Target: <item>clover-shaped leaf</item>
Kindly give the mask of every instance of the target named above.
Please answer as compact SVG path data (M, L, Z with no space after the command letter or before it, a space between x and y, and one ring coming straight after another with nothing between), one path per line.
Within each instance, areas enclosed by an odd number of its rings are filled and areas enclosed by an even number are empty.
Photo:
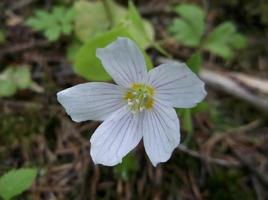
M13 95L16 93L17 89L24 89L28 88L32 85L32 81L29 69L26 67L8 67L7 69L0 74L0 97L8 97Z
M183 44L191 47L195 47L199 45L204 32L204 24L205 24L204 20L205 18L204 11L200 8L198 6L186 4L180 4L179 6L175 7L175 12L179 14L181 18L176 18L173 22L169 28L169 30L174 36L177 40Z
M26 24L35 30L40 31L42 31L45 36L49 41L53 41L57 40L60 36L62 34L69 35L72 31L74 18L75 16L75 10L71 8L67 8L59 6L54 6L51 12L48 12L44 10L38 10L35 12L35 16L29 18L26 22Z
M238 33L233 23L229 22L224 22L215 28L208 36L205 42L204 43L203 48L213 53L226 59L230 59L234 54L234 50L244 48L246 45L246 39L243 35Z

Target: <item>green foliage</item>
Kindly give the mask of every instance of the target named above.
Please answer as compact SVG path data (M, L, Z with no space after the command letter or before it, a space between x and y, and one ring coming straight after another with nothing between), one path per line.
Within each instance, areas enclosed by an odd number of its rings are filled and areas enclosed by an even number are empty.
M170 31L175 37L178 41L187 46L193 47L197 47L199 44L201 40L202 36L204 32L204 19L205 15L203 10L197 6L193 5L186 4L182 4L176 7L175 8L175 12L179 14L182 18L176 18L173 22L169 28Z
M16 86L12 80L8 80L7 79L3 80L0 80L0 96L2 97L6 97L14 95L16 92L16 88L17 90Z
M128 24L123 24L116 27L111 30L99 35L92 39L88 40L85 44L79 51L76 56L74 68L75 72L87 79L89 80L106 81L111 79L110 77L103 67L100 61L96 56L96 52L97 48L102 48L104 47L115 40L119 37L121 36L126 37L131 37L128 32L129 28ZM145 58L147 62L147 65L150 69L152 65L151 66L150 60L144 51L143 51Z
M25 89L30 87L32 83L30 72L28 68L26 67L9 67L1 74L0 75L0 97L8 97L13 95L16 93L17 89Z
M229 59L233 57L235 50L245 48L246 44L246 38L242 34L238 33L236 29L234 24L230 22L225 22L216 27L208 36L207 38L204 37L205 17L204 11L200 8L196 6L187 4L182 4L174 8L175 12L179 14L182 18L175 18L170 27L169 26L169 30L174 36L177 41L187 46L192 47L197 47L201 49L206 50L225 59Z
M190 58L187 61L187 66L189 66L192 71L196 73L198 73L200 68L201 68L202 62L202 57L200 52L195 52L197 53L192 54Z
M129 1L129 7L128 14L126 19L126 23L130 23L129 28L128 30L131 37L144 49L148 47L153 43L154 39L154 31L152 26L148 21L144 20L143 20L138 11L132 2L133 1Z
M229 22L224 22L215 28L208 36L204 44L204 48L215 54L224 58L227 59L231 58L234 54L234 50L244 48L246 45L246 40L244 36L236 32L236 29L233 23Z
M128 33L126 27L122 26L118 26L113 29L102 34L100 34L94 38L87 41L84 46L80 49L76 56L74 68L75 72L87 79L90 80L96 80L101 81L106 80L110 80L110 77L105 70L102 65L100 61L96 56L96 52L97 48L101 48L104 47L113 41L119 36L128 36Z
M18 89L24 89L28 88L31 84L32 83L31 76L31 75L28 68L24 67L20 67L14 70L13 78L16 84Z
M183 126L184 130L186 130L190 135L193 131L193 127L191 115L191 109L183 109L181 112L181 114L183 122Z
M111 0L107 0L105 1L89 2L81 1L77 1L74 6L75 10L77 14L75 21L75 33L78 38L81 42L85 42L93 37L103 33L118 25L123 23L128 24L129 28L128 32L131 37L135 39L142 48L146 48L151 45L154 39L154 31L152 25L147 21L143 19L139 14L133 3L129 2L129 9L124 8Z
M100 33L102 33L108 30L111 26L110 21L106 13L105 7L104 7L102 2L101 1L91 2L81 1L77 1L74 5L75 10L77 14L76 16L75 23L75 28L74 30L77 37L81 42L86 42L88 39L93 37ZM124 17L126 13L126 11L121 7L116 4L112 6L115 12L114 12L116 16L115 19L117 19L120 17Z
M4 31L2 30L0 30L0 44L1 44L5 43L6 39L6 36Z
M195 107L191 109L191 111L193 114L196 113L208 111L210 107L209 106L207 102L203 101L204 102L201 102L195 106Z
M222 169L218 168L216 172L210 177L209 178L207 182L207 188L210 188L210 193L207 199L210 200L215 200L213 199L222 200L234 200L238 199L249 200L255 199L254 196L254 192L248 188L243 187L241 183L241 176L244 175L240 172L236 170L230 170Z
M128 181L132 173L136 172L139 168L139 166L136 158L134 154L130 153L128 155L124 157L122 163L118 164L115 168L115 172L119 177L125 181Z
M49 41L56 41L60 36L62 34L68 35L71 34L73 27L73 23L75 15L75 13L74 9L70 8L66 8L59 6L54 6L51 12L48 12L44 10L38 10L35 12L35 16L29 18L26 22L26 24L32 28L37 31L41 31Z
M21 168L23 169L13 170L12 170L4 174L0 179L0 196L5 200L10 200L11 198L20 194L30 187L32 184L37 174L37 170L32 168Z
M75 59L77 53L83 44L78 40L74 40L68 45L67 50L67 57L68 61L72 62L73 63Z
M76 2L74 6L77 14L75 22L75 32L78 39L85 44L81 48L76 54L74 61L74 70L76 73L89 80L104 81L110 80L110 77L104 69L96 55L96 49L104 47L121 36L131 38L136 42L143 52L148 67L151 68L152 65L149 57L144 50L149 46L154 44L154 31L152 25L147 21L142 18L132 2L129 2L129 8L128 10L122 7L111 0L107 0L103 1L91 2L80 1ZM74 45L68 49L70 57L74 57L74 47L78 47Z

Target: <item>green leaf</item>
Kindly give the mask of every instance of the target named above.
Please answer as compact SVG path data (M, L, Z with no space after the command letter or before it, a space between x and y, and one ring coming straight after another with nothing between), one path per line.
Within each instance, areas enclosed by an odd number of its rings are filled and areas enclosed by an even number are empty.
M81 1L77 1L74 6L74 8L77 14L75 20L75 26L74 30L77 37L81 42L86 42L88 39L93 37L100 33L107 31L110 25L106 15L104 7L101 1L91 2Z
M20 67L16 69L14 74L13 77L13 78L16 82L18 88L20 89L24 89L28 88L32 84L31 75L29 69L25 67Z
M44 34L47 38L49 41L55 41L59 38L60 34L60 27L56 26L55 27L51 27L44 32Z
M74 21L76 14L76 12L74 8L70 8L72 9L68 9L64 19L67 24L67 22L72 23Z
M128 181L130 177L131 174L135 172L139 169L139 166L136 158L134 154L133 153L129 153L128 155L124 157L122 163L119 164L115 166L115 170L116 174L118 174L124 181Z
M102 34L100 34L94 38L87 41L84 46L80 49L76 56L75 60L74 69L75 72L88 80L102 81L106 81L111 80L110 76L107 73L103 67L100 61L96 56L96 52L97 48L102 48L106 46L121 36L131 38L130 33L129 35L128 28L129 28L126 24L122 24L109 31ZM152 66L151 62L149 58L143 50L141 49L145 57L146 63L149 70Z
M108 4L109 8L110 11L113 19L112 20L114 20L114 24L112 25L116 26L122 23L122 22L126 16L127 14L127 10L126 8L121 6L115 2L113 1L115 0L103 0ZM106 15L108 19L110 20L112 19L109 19L111 17L107 14L107 10L106 12Z
M0 97L7 97L11 96L15 94L17 89L16 86L16 84L11 80L1 80L0 78Z
M175 11L187 22L191 25L194 31L196 31L196 34L200 39L204 32L205 22L205 14L203 10L199 7L195 5L185 4L181 4L175 8Z
M67 35L69 35L72 31L72 26L68 24L64 24L62 27L62 32Z
M73 63L77 54L77 53L81 47L82 45L82 44L78 39L74 39L74 40L70 42L67 48L67 59L71 62Z
M242 49L246 47L247 45L247 41L245 36L239 33L235 33L230 39L231 39L230 45L235 49Z
M201 101L203 102L198 103L195 107L191 108L192 113L197 113L207 111L209 110L209 106L207 102L205 101Z
M105 70L102 65L100 61L96 56L96 52L97 48L101 48L104 47L113 41L119 36L128 36L128 32L125 26L119 26L109 31L99 35L92 39L88 40L85 44L79 51L76 56L74 68L75 72L85 78L89 80L93 80L100 81L110 80L110 77Z
M0 74L0 96L5 97L11 96L15 94L17 89L25 89L31 86L32 82L30 73L28 68L26 67L8 67L4 72Z
M4 174L0 179L0 196L5 200L10 200L11 198L20 194L30 187L32 184L37 174L37 170L32 168L21 168L23 169L13 170L12 170Z
M199 71L202 66L202 57L200 52L198 52L194 53L187 61L187 64L190 68L191 70L197 74L198 74Z
M129 0L128 8L129 8L128 12L128 16L130 20L134 23L132 24L143 33L146 34L146 32L143 21L137 9L131 0L130 2Z
M65 16L66 12L65 14L65 9L64 8L59 6L54 6L56 7L53 7L52 11L52 15L53 15L55 19L62 19L60 18L64 19L61 17Z
M89 39L99 34L109 30L110 29L112 24L110 24L111 20L107 14L107 12L104 6L102 1L91 2L81 1L77 1L74 6L76 12L75 25L75 33L77 37L81 42L85 42ZM112 1L107 1L109 4L109 8L112 13L111 12L114 21L114 25L117 25L121 23L125 17L127 13L127 10L119 5Z
M44 10L38 10L35 12L35 16L30 17L26 20L26 24L35 30L39 31L43 31L42 32L49 41L54 41L58 39L62 33L67 35L70 34L73 28L73 24L75 13L74 9L70 8L66 8L61 6L57 6L53 7L51 12L48 12Z
M8 68L3 72L0 74L0 96L4 97L8 97L14 95L16 93L17 87L15 81L13 79L13 75L15 71L15 69L10 67L11 68Z
M89 39L97 35L105 32L112 28L111 20L108 15L102 1L91 2L79 1L75 3L75 9L77 14L75 22L75 33L78 38L81 42L85 42ZM111 11L112 19L114 21L113 25L116 26L123 23L128 27L128 31L131 37L144 49L148 47L152 42L154 38L154 30L151 24L147 21L142 19L134 5L130 1L129 6L129 11L114 2L111 0L107 2L109 11Z
M246 45L246 40L244 36L236 32L236 29L233 23L229 22L224 22L215 28L208 36L205 42L204 43L203 48L213 53L226 59L230 59L234 54L234 50L237 49L241 49L245 47Z
M184 109L182 113L183 124L183 128L189 133L192 133L193 131L193 127L191 115L191 109Z
M199 45L204 32L205 22L205 18L204 11L200 8L198 6L187 4L181 4L175 8L175 10L181 17L180 19L176 18L173 22L169 28L169 30L179 42L187 46L194 47L198 46Z
M145 49L150 46L153 43L154 39L154 30L152 24L145 20L143 20L135 6L132 2L133 1L129 1L129 8L127 18L127 23L130 23L129 30L129 32L132 38L134 38L137 43L144 49Z

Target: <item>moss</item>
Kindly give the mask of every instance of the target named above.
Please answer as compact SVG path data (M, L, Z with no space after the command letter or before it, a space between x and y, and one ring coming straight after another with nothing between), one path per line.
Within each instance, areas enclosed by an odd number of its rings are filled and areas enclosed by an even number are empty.
M37 134L44 131L44 127L42 124L42 120L38 114L36 113L27 113L30 115L24 114L16 114L18 115L10 114L4 114L0 116L0 131L1 143L5 144L9 144L15 139L13 138L18 138L27 137L33 134Z
M215 200L213 199L222 200L235 200L237 199L250 200L254 199L254 193L249 185L247 185L242 178L243 176L242 172L235 170L217 169L216 173L208 179L206 188L209 188L210 190L208 199Z

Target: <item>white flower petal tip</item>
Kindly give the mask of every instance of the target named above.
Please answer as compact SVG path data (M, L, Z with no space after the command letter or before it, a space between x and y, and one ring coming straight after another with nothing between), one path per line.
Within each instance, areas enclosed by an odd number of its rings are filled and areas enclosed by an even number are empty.
M135 148L140 141L142 137L141 125L142 115L138 118L129 111L126 107L122 107L122 108L118 110L113 114L98 127L92 136L90 140L91 146L90 154L95 164L100 164L108 166L113 166L117 164L122 162L122 158L130 152L134 148Z
M103 121L115 111L122 107L125 104L122 100L122 96L124 92L122 88L116 85L108 83L99 83L88 83L80 84L64 90L57 93L57 99L59 102L65 109L67 113L72 119L72 120L76 122L80 122L90 120Z
M101 61L105 69L111 76L116 83L123 86L128 87L135 82L140 82L144 80L147 74L145 60L140 50L136 44L132 40L125 38L119 37L119 38L107 46L106 47L97 49L96 55Z
M153 165L155 166L159 163L165 162L170 159L171 155L175 148L179 146L180 140L180 127L179 120L175 111L173 108L160 102L156 102L154 109L150 112L146 112L143 122L143 140L146 152L150 159Z

